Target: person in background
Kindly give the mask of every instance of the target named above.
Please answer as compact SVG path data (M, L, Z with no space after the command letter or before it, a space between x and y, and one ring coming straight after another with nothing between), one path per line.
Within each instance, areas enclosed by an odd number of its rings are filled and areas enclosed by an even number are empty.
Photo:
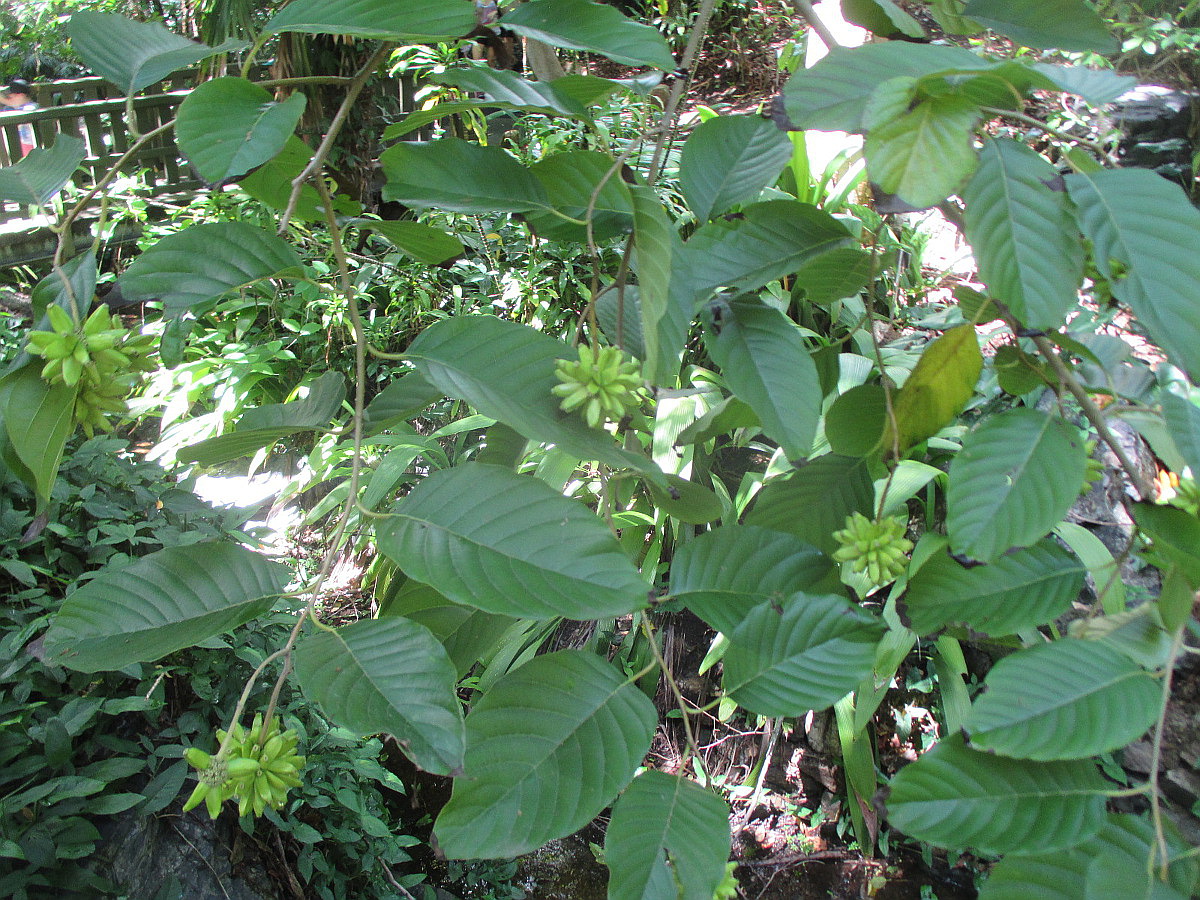
M32 100L31 88L28 82L19 78L13 80L0 94L0 104L11 110L33 110L38 108L37 104ZM33 127L31 123L24 123L17 125L22 157L28 154L35 146L35 136Z

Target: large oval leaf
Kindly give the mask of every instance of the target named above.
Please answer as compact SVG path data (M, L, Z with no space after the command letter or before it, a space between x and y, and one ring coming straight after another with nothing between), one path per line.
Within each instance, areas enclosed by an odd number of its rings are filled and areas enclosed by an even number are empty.
M887 193L894 194L919 210L935 205L957 190L973 172L977 164L977 155L973 145L974 129L980 118L979 108L970 100L954 93L917 102L897 117L873 127L868 131L864 149L871 180Z
M733 206L755 200L764 188L773 184L792 156L793 146L786 134L762 116L724 116L711 119L698 126L685 142L680 159L680 186L686 200L699 221L703 222Z
M887 803L889 823L912 837L946 847L970 847L985 854L1030 853L1066 849L1081 843L1099 832L1105 821L1106 784L1090 760L1042 762L1006 758L966 748L960 733L946 739L894 777Z
M688 285L696 301L701 302L718 287L731 287L746 291L756 290L771 281L795 272L824 253L849 245L852 239L845 227L826 212L810 205L790 200L774 200L750 205L737 218L716 220L700 228L684 246L678 271L687 275Z
M380 163L387 181L383 187L383 199L420 207L432 207L447 211L482 214L525 211L548 208L549 201L541 182L531 171L499 147L481 146L453 137L430 142L400 142L380 155Z
M690 275L684 263L684 249L675 225L652 188L644 184L630 188L634 211L635 270L638 277L638 294L645 378L654 384L674 385L678 380L680 358L694 313Z
M1095 266L1110 282L1113 295L1131 308L1151 338L1170 355L1172 361L1195 379L1200 378L1200 318L1195 315L1193 298L1200 296L1200 215L1179 186L1150 171L1133 168L1067 176L1068 190L1077 207L1080 226L1085 237L1092 241Z
M712 900L717 886L722 880L731 845L727 805L720 797L685 778L651 770L636 778L616 802L605 838L605 858L610 871L608 894L609 900ZM668 894L650 891L655 866L668 853L673 872Z
M205 82L190 93L181 104L176 121L176 135L180 148L206 181L216 183L242 175L275 156L285 146L306 107L306 95L296 92L280 103L265 89L240 78L222 77Z
M797 594L782 602L769 601L752 610L730 636L724 667L724 685L729 695L743 707L765 716L795 716L830 706L853 689L873 671L876 646L885 630L876 618L838 596Z
M246 47L243 41L228 41L216 48L190 40L170 31L158 23L136 21L121 15L81 10L72 15L66 30L71 39L73 49L93 72L120 88L123 94L131 95L177 71L215 54Z
M67 598L46 636L45 647L49 660L85 672L116 670L134 663L153 660L228 630L268 611L289 579L287 568L237 544L205 542L162 550L143 557L123 568L99 575Z
M798 328L780 311L753 300L744 300L723 306L718 323L716 311L706 334L706 345L713 359L721 369L730 390L756 413L766 435L778 443L790 460L804 459L810 454L821 412L822 394L818 372Z
M420 768L438 774L459 774L466 743L461 705L455 692L456 671L439 640L423 625L401 617L360 620L331 632L320 631L301 640L295 650L295 667L301 688L334 722L360 734L388 733Z
M789 129L863 133L868 100L882 82L901 76L919 77L947 71L968 71L991 68L995 64L961 47L888 41L851 48L835 48L812 68L798 70L783 88L782 99Z
M966 568L943 552L928 561L912 576L907 593L900 601L899 611L907 626L920 635L930 634L948 625L962 625L974 633L1002 636L1047 623L1066 611L1077 597L1083 585L1084 569L1080 562L1051 539L1045 539L1031 547L1002 556L989 565Z
M161 239L138 258L120 278L118 284L125 297L144 301L161 300L167 313L179 313L215 300L229 292L269 278L302 275L303 265L298 255L282 238L268 231L238 222L223 222L195 225Z
M425 379L449 396L464 399L481 414L505 423L530 440L554 444L581 459L600 461L616 468L632 468L658 475L660 471L643 457L620 449L606 432L589 428L579 414L563 412L551 390L558 383L555 373L555 361L560 358L576 358L571 346L529 327L487 316L463 316L446 319L426 329L409 347L405 354Z
M1184 851L1169 822L1165 822L1170 856L1174 860L1169 866L1167 883L1157 880L1158 865L1151 874L1147 863L1153 856L1156 839L1152 822L1132 815L1109 814L1107 823L1096 837L1066 851L1006 857L994 866L979 895L980 900L1107 900L1114 897L1144 900L1178 900L1195 895L1200 866L1195 859L1177 859Z
M429 475L377 529L379 547L410 576L433 587L453 601L495 613L525 617L590 619L627 613L647 604L647 586L604 524L584 506L561 495L536 478L521 476L499 466L472 463Z
M455 780L453 794L436 821L435 834L445 855L451 858L492 858L517 856L581 828L605 807L632 777L649 746L657 718L652 702L608 663L591 653L566 650L535 658L500 680L476 705L467 718L467 746L464 776Z
M730 634L752 609L770 598L780 600L796 591L813 587L828 574L832 563L824 554L786 534L762 528L733 524L714 529L680 546L671 563L670 594L717 631Z
M55 135L54 143L49 149L35 148L13 165L0 169L0 199L13 200L19 203L41 205L53 197L70 179L87 154L82 139L61 133Z
M561 48L599 53L616 62L634 66L648 65L667 71L674 70L676 63L662 35L652 27L632 21L611 6L586 0L533 0L507 11L503 21L504 27L522 36Z
M912 372L904 383L894 402L894 411L897 435L895 441L901 454L915 444L936 434L960 413L972 396L982 370L983 360L974 326L962 325L950 329L926 347ZM889 449L893 443L889 428L883 444Z
M745 523L791 534L827 553L832 553L839 545L832 536L834 532L844 527L846 517L857 511L871 516L875 493L867 462L863 459L831 455L820 456L798 470L789 478L768 482L758 494L754 505L746 517Z
M594 194L596 199L592 207L592 239L603 241L629 230L632 225L632 200L629 188L619 174L612 174L614 161L609 155L596 151L579 150L554 153L531 166L531 170L544 186L550 204L556 212L531 212L526 215L526 220L539 236L552 240L586 242L588 235L586 227L564 219L564 215L584 222Z
M50 384L40 377L40 363L24 365L0 379L0 414L11 448L32 479L30 486L38 497L39 509L49 502L67 440L75 431L74 412L77 388L69 388L62 384Z
M966 436L961 450L951 464L947 494L947 529L953 551L976 561L990 562L1013 547L1028 546L1047 534L1063 517L1080 492L1087 458L1078 430L1059 419L1032 409L1013 409L989 419Z
M1117 52L1120 44L1097 13L1081 0L969 0L964 11L966 15L1028 47L1107 54Z
M978 260L980 276L995 297L1002 298L1022 325L1043 330L1059 328L1075 304L1083 270L1083 248L1074 223L1074 214L1056 169L1025 145L1009 140L989 140L984 142L980 167L964 191L966 234Z
M1117 749L1140 737L1158 717L1162 688L1155 678L1116 649L1098 641L1062 640L1029 648L1002 659L987 675L985 692L978 698L964 727L973 746L994 753L1038 760L1083 758Z
M449 42L466 35L476 27L475 11L471 5L461 0L297 0L287 5L267 23L263 33L294 32L325 34L340 34L413 43L442 41Z

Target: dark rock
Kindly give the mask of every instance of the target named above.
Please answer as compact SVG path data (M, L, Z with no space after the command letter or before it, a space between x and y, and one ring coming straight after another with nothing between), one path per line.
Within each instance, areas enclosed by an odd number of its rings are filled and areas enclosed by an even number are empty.
M93 859L95 871L123 888L123 896L133 900L153 900L165 886L178 885L181 900L274 900L279 896L265 870L243 863L237 875L233 874L230 853L235 826L220 819L215 822L195 813L141 817L132 813L116 817L103 831L104 840Z
M1115 100L1111 107L1113 118L1129 143L1145 143L1187 137L1194 96L1162 85L1140 85Z
M1186 809L1191 809L1200 799L1200 776L1185 769L1172 769L1163 776L1160 782L1163 793L1172 800L1182 805Z
M1146 741L1138 741L1125 748L1122 759L1123 767L1130 772L1142 775L1150 774L1152 764L1152 745Z
M582 835L578 834L559 840L552 841L533 853L518 860L518 873L513 882L524 891L530 900L604 900L607 896L607 869L598 862L587 841Z

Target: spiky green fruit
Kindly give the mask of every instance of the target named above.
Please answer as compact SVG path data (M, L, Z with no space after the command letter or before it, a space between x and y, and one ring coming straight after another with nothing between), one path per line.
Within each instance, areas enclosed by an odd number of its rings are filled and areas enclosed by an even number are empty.
M579 410L590 428L598 428L607 420L617 421L639 408L646 396L639 365L635 361L625 358L621 350L615 347L590 347L582 345L578 348L578 360L561 359L556 362L556 373L559 383L552 388L552 393L560 399L560 408L567 412Z
M845 518L845 527L832 535L841 547L831 555L835 561L850 564L853 572L864 573L875 588L892 582L905 571L908 565L908 554L913 548L913 543L905 537L906 524L903 520L893 517L871 520L858 511Z

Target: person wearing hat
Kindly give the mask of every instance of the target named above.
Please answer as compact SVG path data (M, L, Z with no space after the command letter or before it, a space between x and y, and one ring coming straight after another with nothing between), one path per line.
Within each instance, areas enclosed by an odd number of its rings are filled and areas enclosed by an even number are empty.
M33 110L38 108L37 104L32 100L31 86L26 80L18 78L12 80L8 86L0 93L0 104L12 110ZM20 123L18 127L18 133L21 149L21 157L27 155L35 146L35 136L33 127L31 123Z

